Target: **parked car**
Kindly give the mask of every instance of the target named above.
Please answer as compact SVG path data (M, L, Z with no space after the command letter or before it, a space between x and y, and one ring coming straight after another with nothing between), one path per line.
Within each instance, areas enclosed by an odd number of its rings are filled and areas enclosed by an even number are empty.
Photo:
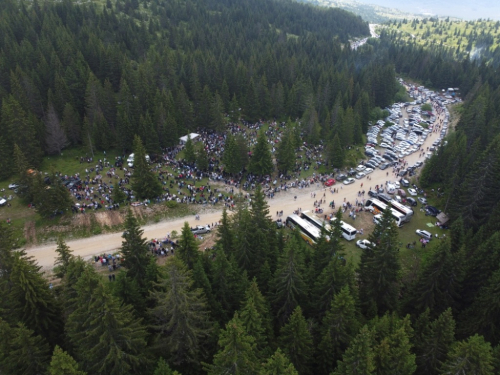
M372 190L369 190L368 193L369 196L374 198L378 198L378 193Z
M361 239L363 240L358 240L356 243L356 245L362 249L367 249L365 248L371 247L373 246L371 242L365 239Z
M348 176L344 174L340 174L336 176L336 177L338 181L342 181L346 179L347 177Z
M193 228L191 228L191 232L196 235L201 234L209 233L210 232L210 228L207 226L197 226Z
M407 199L406 197L406 202L411 206L417 206L417 202L414 198L408 197Z
M329 187L335 184L335 179L329 179L325 182L325 186Z
M423 197L418 197L417 199L420 203L425 204L427 204L427 199Z
M428 239L426 240L431 240L432 238L432 234L429 232L425 230L416 229L416 234L423 238Z
M376 214L378 215L374 215L373 220L374 224L378 224L382 219L382 214Z
M425 211L426 215L433 216L437 216L441 211L435 207L429 205L425 207Z
M360 179L366 176L367 175L363 172L360 172L356 174L355 177L356 179Z
M407 179L402 178L399 182L400 182L401 186L405 187L409 187L410 185L409 181Z
M7 200L3 198L0 197L0 206L3 206L7 204Z
M369 174L373 172L375 170L372 168L366 168L364 172L365 174Z
M16 182L9 184L8 187L9 189L14 190L18 188L19 186L20 185Z
M348 178L344 180L343 183L343 184L347 185L352 184L356 181L355 180L354 178Z
M408 188L408 193L413 196L417 196L418 195L416 190L412 188Z
M359 172L364 171L366 168L364 165L357 165L359 166L355 169Z

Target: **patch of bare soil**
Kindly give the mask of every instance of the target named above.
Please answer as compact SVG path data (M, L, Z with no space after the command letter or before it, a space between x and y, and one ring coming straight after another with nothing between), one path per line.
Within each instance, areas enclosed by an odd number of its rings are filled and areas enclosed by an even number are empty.
M24 235L27 241L27 244L36 244L37 242L36 232L35 223L34 221L27 221L25 222L24 231Z
M91 225L91 218L92 214L90 213L86 214L78 214L73 216L73 224L74 226L83 227L90 227Z
M362 211L357 213L355 221L354 219L350 218L347 210L343 215L343 221L353 226L359 230L363 229L363 235L358 234L359 238L362 239L368 238L368 234L372 232L375 226L373 219L373 214L367 211Z
M102 211L95 214L96 221L101 225L104 226L112 227L120 224L124 222L124 218L120 212L120 211L111 210L109 211Z

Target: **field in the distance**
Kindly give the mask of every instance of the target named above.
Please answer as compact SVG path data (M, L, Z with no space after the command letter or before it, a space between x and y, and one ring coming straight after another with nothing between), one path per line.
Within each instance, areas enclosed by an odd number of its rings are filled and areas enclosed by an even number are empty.
M454 52L462 56L469 52L473 58L486 53L492 53L496 50L500 43L500 21L483 20L473 21L463 21L441 20L432 19L394 21L390 22L386 25L389 29L397 31L404 40L413 41L425 46L439 45L449 48Z

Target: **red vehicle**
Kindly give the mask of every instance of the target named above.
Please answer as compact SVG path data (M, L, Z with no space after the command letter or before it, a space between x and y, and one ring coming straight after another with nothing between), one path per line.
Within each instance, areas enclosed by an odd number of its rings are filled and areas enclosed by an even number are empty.
M329 179L325 182L325 186L328 187L329 187L335 184L336 180L335 182L335 179Z

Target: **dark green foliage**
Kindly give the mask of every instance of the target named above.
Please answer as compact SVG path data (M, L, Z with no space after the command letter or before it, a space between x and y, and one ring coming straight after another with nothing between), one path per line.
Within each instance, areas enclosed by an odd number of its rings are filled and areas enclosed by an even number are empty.
M206 307L206 299L201 289L194 289L191 273L179 258L175 258L165 264L162 277L159 281L156 291L152 292L151 296L155 302L155 306L149 311L153 322L153 328L157 335L158 348L167 358L168 362L175 366L197 365L201 358L203 343L210 333L209 313Z
M373 233L369 236L369 240L373 245L364 250L361 256L361 262L359 267L360 279L360 299L363 305L365 314L371 317L375 313L381 314L387 311L396 311L398 306L400 267L398 254L399 250L399 245L397 229L392 217L390 208L383 212L382 220L375 227Z
M194 163L196 160L196 155L194 146L193 141L188 133L188 138L185 144L184 149L184 159L189 163Z
M148 283L147 270L152 256L145 239L142 236L144 232L140 227L134 215L131 210L128 210L125 222L125 230L123 234L123 239L121 249L122 258L121 263L127 269L126 274L128 279L135 281L142 295L146 296L151 285Z
M55 342L61 332L61 323L59 317L60 310L54 295L50 289L47 281L40 272L41 267L36 264L32 259L26 257L21 253L15 252L12 266L12 270L9 276L9 280L11 293L14 303L16 318L25 325L28 329L33 330L36 334L48 339L51 344Z
M296 159L294 143L292 136L292 129L287 128L278 146L276 155L278 170L285 174L295 166Z
M59 237L57 241L57 247L55 251L59 254L54 264L54 272L59 278L63 278L65 275L70 262L73 258L72 251L66 244L62 237Z
M283 353L279 347L274 354L263 364L258 374L261 375L297 375L299 374L293 365L287 357Z
M0 370L2 374L11 375L30 375L43 373L47 367L50 359L50 351L49 346L45 339L39 335L35 336L33 331L20 324L16 327L11 327L4 321L0 319L0 335L2 338L0 348Z
M139 372L146 364L146 331L141 322L133 316L131 305L121 305L115 297L109 295L99 277L93 270L87 269L82 275L75 286L77 294L74 300L75 308L68 318L66 327L71 343L75 348L77 356L85 371L95 374L130 374Z
M251 375L257 373L259 366L256 347L254 338L245 330L244 326L237 313L236 313L233 319L227 323L225 330L221 331L218 345L220 348L219 352L215 355L212 365L205 365L206 370L209 375L228 374L246 374Z
M313 338L306 321L302 313L300 306L297 306L291 315L287 323L280 329L279 345L282 349L284 353L290 360L299 373L304 374L310 373L310 366L314 348L313 347Z
M162 191L161 185L155 173L152 172L146 160L146 152L141 140L138 136L135 136L134 141L134 172L133 172L131 185L137 199L152 199L158 197Z
M300 250L300 245L294 235L287 243L283 254L278 261L278 266L273 279L273 287L274 295L273 299L275 312L280 323L283 324L287 321L297 306L304 302L308 292L307 284L304 279L305 266L303 256Z
M417 336L414 340L415 346L417 369L417 374L440 374L439 370L454 342L455 322L451 313L451 309L448 309L435 320L430 325L428 320L424 322L421 319L422 327L426 332Z
M448 357L442 367L441 374L470 374L493 375L493 358L491 345L487 342L485 342L482 336L475 335L463 341L457 342L448 354Z
M342 355L345 351L353 338L357 334L359 327L358 318L359 314L356 310L355 301L350 292L349 287L344 287L333 299L330 309L323 318L321 330L322 336L318 347L322 364L321 368L323 373L330 373L335 367L337 361L341 359Z
M360 331L358 335L353 340L351 344L344 354L342 360L343 361L338 361L338 366L334 374L337 375L370 375L375 374L376 365L375 367L374 355L372 347L372 335L366 325Z
M48 370L48 375L85 375L86 373L79 370L78 364L68 353L64 351L57 345L54 350Z
M411 311L422 312L429 308L435 317L450 307L454 308L459 297L460 283L462 276L462 262L463 254L459 253L452 254L450 251L450 241L445 240L439 243L436 249L429 256L425 264L423 265L421 273L413 289L412 296L407 303L407 310Z
M266 136L264 132L260 131L257 138L257 143L252 153L249 166L249 171L257 175L266 175L271 173L274 168L273 164L272 155L269 149L268 141Z
M35 205L35 209L42 217L47 218L68 213L73 205L73 200L67 188L62 183L61 179L54 174L50 176L51 185L44 184L42 173L36 172L31 174L31 185L32 201Z
M188 222L185 222L182 229L181 236L179 240L179 245L177 249L177 254L179 257L190 270L193 269L194 265L197 261L199 257L199 249L193 234L189 226Z

